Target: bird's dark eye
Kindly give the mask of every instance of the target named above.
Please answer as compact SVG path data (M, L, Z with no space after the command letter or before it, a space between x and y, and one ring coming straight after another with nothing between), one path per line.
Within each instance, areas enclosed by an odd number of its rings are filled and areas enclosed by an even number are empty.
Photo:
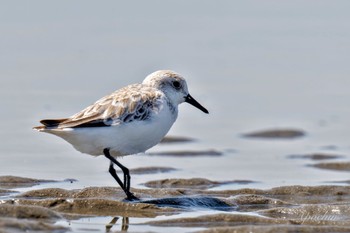
M181 83L178 81L173 81L172 84L175 89L180 89L181 87Z

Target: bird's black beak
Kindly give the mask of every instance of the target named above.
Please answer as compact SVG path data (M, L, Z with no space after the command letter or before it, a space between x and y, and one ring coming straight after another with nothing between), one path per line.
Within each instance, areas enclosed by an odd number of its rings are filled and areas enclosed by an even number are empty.
M194 106L203 111L203 112L208 114L209 113L207 109L205 108L200 104L189 94L185 97L185 102L186 102Z

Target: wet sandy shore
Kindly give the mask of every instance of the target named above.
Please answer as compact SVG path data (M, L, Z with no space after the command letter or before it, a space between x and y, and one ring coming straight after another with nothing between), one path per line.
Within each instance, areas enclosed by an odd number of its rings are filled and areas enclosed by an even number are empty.
M140 200L131 202L124 200L126 194L118 187L89 187L81 189L62 189L62 182L75 182L74 178L60 181L10 176L0 176L0 232L7 232L11 233L32 231L45 232L64 232L77 230L72 223L81 222L80 231L116 232L120 229L121 231L144 232L144 226L147 232L158 232L171 231L175 228L179 232L315 232L350 232L350 186L341 186L349 184L348 180L333 181L333 185L311 186L285 186L268 189L239 188L239 185L257 183L261 181L249 180L229 180L219 181L206 179L201 177L173 179L169 178L147 181L140 188L131 190ZM341 154L319 153L286 155L287 159L305 160L305 166L315 169L325 169L346 172L350 171L349 161L340 161L347 157ZM293 129L271 129L269 130L253 132L242 135L247 138L280 139L293 139L307 135L304 131ZM224 152L213 150L195 150L186 150L165 151L149 153L150 156L179 157L213 157L224 156ZM150 166L130 169L131 174L140 175L172 172L178 169L173 167ZM195 139L180 137L166 137L162 143L166 144L191 142ZM91 222L102 218L103 222L97 231ZM221 190L228 184L235 184L236 189ZM83 219L89 219L89 224L84 223Z
M143 218L142 224L149 226L170 227L180 227L187 231L200 228L200 232L276 232L311 232L350 232L350 187L329 185L312 187L308 186L292 186L278 187L265 190L255 189L219 190L221 191L207 190L214 185L220 185L220 182L200 178L190 179L169 179L162 181L154 181L155 186L148 185L149 189L132 189L135 195L139 197L141 201L128 202L123 200L124 194L121 189L114 187L92 187L74 190L61 189L58 182L56 188L31 188L26 192L16 192L14 188L31 186L54 181L40 180L10 176L0 177L0 224L1 232L22 232L26 231L57 232L63 232L70 231L69 227L56 224L57 221L69 221L88 217L92 218L100 216L114 216L122 219L122 229L128 230L128 218ZM176 217L180 213L199 210L214 210L213 212L187 217ZM106 222L106 231L112 230L116 221L112 219L110 223ZM167 216L159 220L157 216Z
M297 129L283 128L279 128L281 129L267 129L265 130L257 131L246 133L242 135L243 137L252 138L258 138L277 139L293 139L305 136L306 134L303 130Z

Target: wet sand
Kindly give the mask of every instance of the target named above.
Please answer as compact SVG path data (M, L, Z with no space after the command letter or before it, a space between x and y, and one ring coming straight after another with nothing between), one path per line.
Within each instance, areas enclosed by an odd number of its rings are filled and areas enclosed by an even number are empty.
M140 200L131 202L125 200L125 193L118 187L90 187L69 190L61 188L62 184L76 182L73 178L60 181L9 176L0 176L0 226L3 232L22 232L26 231L57 232L75 231L75 224L88 218L92 223L102 217L107 219L101 225L108 232L119 228L123 231L128 231L129 227L157 227L163 230L175 228L179 231L208 232L344 232L350 231L350 187L335 185L309 186L293 185L263 189L250 188L222 189L228 184L240 185L257 183L260 181L248 180L229 180L219 181L202 178L171 178L152 180L142 183L143 188L135 188L131 190ZM300 159L316 162L307 166L319 169L328 169L340 171L349 171L349 162L333 162L328 160L344 159L344 155L325 153L287 155L287 159ZM221 151L211 150L177 150L165 152L148 153L155 156L194 157L215 157L223 155ZM291 139L302 136L303 132L288 130L269 130L245 135L249 137L255 137L271 139ZM169 173L178 170L173 167L149 166L130 169L131 175L138 175L164 173ZM169 137L163 143L187 142L195 140L181 137ZM78 230L91 230L87 224ZM48 183L51 188L40 188ZM345 180L337 183L349 183ZM131 223L136 219L137 223Z
M288 156L288 158L295 159L303 159L320 160L324 160L335 159L344 157L345 156L334 154L316 153L312 154L300 155L292 155Z
M1 232L9 233L31 231L50 232L85 231L120 231L162 232L167 230L181 232L321 232L350 232L350 186L332 185L305 186L301 185L291 185L276 187L268 189L248 188L250 184L256 184L263 181L257 180L212 180L201 177L185 178L169 178L149 180L130 190L141 200L131 202L125 200L125 193L118 187L89 187L74 189L64 189L62 184L78 182L74 179L66 179L61 181L12 176L0 176L0 222ZM312 169L341 171L349 171L349 162L336 160L346 158L346 154L324 153L294 154L284 156L289 160L305 160L304 166ZM228 155L218 150L187 150L178 150L148 153L153 156L181 158L194 157L201 159L220 158ZM304 135L304 131L282 130L277 129L248 134L247 137L273 139L293 139ZM165 174L178 171L179 167L157 166L145 166L130 169L131 175L140 175ZM190 142L195 140L182 137L169 137L162 143L167 144ZM347 180L341 181L332 181L332 184L349 184ZM233 189L224 187L237 187Z
M323 169L327 169L339 171L345 171L350 172L350 162L331 162L327 163L320 163L312 165L311 166Z
M243 134L243 137L252 138L258 138L277 139L293 139L305 136L306 134L303 130L297 129L282 128L280 129L269 129L265 130L257 131L252 132Z
M147 189L132 189L135 195L139 197L140 201L129 202L124 200L124 192L118 187L90 187L82 189L68 190L59 188L59 183L55 182L58 188L40 188L40 184L54 181L40 180L11 176L0 177L0 187L11 187L7 189L1 189L0 220L0 226L3 232L41 231L46 232L53 231L62 232L69 231L71 227L54 224L58 221L63 222L77 221L87 217L93 219L102 216L116 216L114 220L105 223L106 230L112 230L119 224L116 219L122 218L122 228L127 229L129 225L129 218L135 218L142 219L142 224L146 226L176 227L183 228L183 231L190 231L200 228L200 232L251 232L288 232L292 231L305 232L315 231L320 232L343 232L350 231L350 187L330 185L320 186L292 186L278 187L264 190L243 188L235 190L208 190L212 184L221 185L219 181L210 181L206 179L172 179L159 187ZM190 217L179 217L180 213L193 212L207 210L204 214L196 214ZM20 187L22 184L25 188L31 185L38 185L25 192L16 192L13 187ZM156 220L161 215L162 219Z

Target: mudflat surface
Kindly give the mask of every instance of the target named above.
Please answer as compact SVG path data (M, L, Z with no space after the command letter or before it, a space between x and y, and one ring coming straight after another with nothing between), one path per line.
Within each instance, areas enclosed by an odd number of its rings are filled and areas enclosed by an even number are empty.
M306 133L304 131L297 129L291 129L285 128L287 129L270 129L253 132L243 134L244 137L251 138L265 138L272 139L270 138L277 139L293 139L305 136Z
M105 224L95 223L101 229L112 230L133 228L141 225L151 227L178 228L184 231L213 232L229 232L236 231L249 232L252 228L256 232L288 232L292 231L305 232L311 231L324 232L343 232L350 231L350 186L327 185L319 186L288 186L262 190L245 188L234 190L208 190L211 184L220 185L220 182L197 178L195 179L175 179L166 182L166 187L143 189L132 189L132 191L140 200L130 202L125 200L125 195L120 188L112 187L92 187L70 190L59 188L40 188L40 185L25 192L12 193L11 189L7 191L10 195L3 194L0 206L0 225L3 232L42 231L47 232L51 231L64 232L72 230L77 230L76 225L82 224L86 218L90 219L90 224L102 218L106 220ZM10 176L0 177L2 183L22 183L27 187L28 183L45 183L49 181ZM137 219L137 223L133 223L133 219ZM85 229L90 227L86 224ZM186 217L190 212L190 216Z

